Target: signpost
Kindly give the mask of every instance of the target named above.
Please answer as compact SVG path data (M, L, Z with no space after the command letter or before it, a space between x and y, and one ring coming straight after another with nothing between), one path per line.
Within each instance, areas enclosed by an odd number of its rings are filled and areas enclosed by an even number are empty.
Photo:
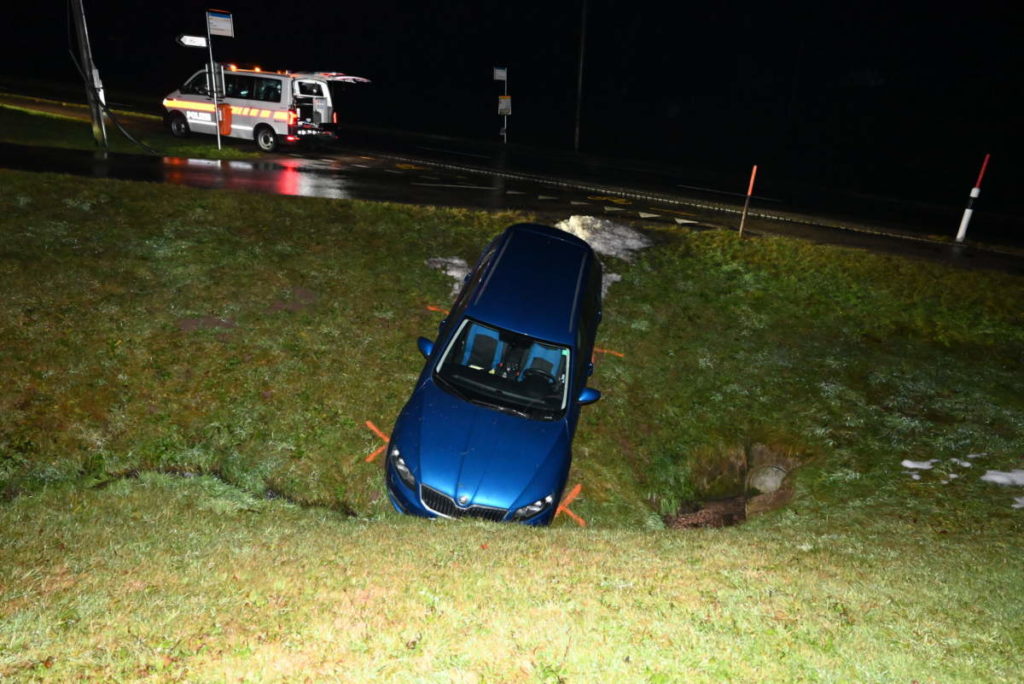
M217 35L229 37L234 37L232 12L211 9L206 11L206 25L207 31L206 42L209 53L209 71L208 69L210 87L213 94L216 122L218 151L221 149L221 110L218 100L219 85L223 83L223 79L217 72L212 50L212 36Z
M179 34L176 39L179 45L186 47L207 48L208 44L205 37Z
M511 98L508 94L508 71L507 67L493 67L493 77L495 81L500 81L504 82L504 94L498 97L498 114L503 117L503 125L501 131L504 143L507 144L508 138L508 117L511 113Z

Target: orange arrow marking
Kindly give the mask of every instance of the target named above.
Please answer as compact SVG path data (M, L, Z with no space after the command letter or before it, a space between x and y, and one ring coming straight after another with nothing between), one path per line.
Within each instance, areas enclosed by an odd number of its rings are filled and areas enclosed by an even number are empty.
M368 428L376 434L380 439L384 441L384 444L379 447L368 456L366 457L365 462L371 462L381 453L386 449L389 443L389 438L378 428L371 421L367 420L365 424Z
M572 518L579 526L584 527L587 525L586 521L573 512L568 506L571 502L577 498L582 490L582 484L577 484L557 507L555 515L556 516L564 512Z

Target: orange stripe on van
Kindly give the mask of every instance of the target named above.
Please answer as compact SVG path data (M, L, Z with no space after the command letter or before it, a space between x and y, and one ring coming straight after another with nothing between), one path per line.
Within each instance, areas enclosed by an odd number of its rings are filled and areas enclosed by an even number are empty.
M188 110L210 112L215 112L215 106L211 103L204 103L173 99L165 99L162 104L167 108L178 108Z

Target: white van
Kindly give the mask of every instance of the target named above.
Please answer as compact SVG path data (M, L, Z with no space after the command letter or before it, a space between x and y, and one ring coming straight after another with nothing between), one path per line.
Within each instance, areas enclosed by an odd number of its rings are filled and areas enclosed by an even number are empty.
M218 65L215 70L221 135L255 141L258 147L265 152L273 152L281 143L293 143L305 139L334 139L338 127L338 101L343 88L351 84L369 83L368 79L335 72L270 72L259 69L242 69L232 65ZM215 103L206 68L193 74L179 89L169 94L162 102L167 112L165 120L172 134L177 137L187 137L191 132L217 134L217 120Z

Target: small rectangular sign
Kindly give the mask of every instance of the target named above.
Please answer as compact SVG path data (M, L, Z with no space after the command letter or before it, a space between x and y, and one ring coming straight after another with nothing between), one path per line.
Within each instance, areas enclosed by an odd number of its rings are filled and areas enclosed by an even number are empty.
M507 81L507 67L493 67L493 79L497 81Z
M498 96L498 115L506 116L511 115L511 96Z
M206 37L181 34L177 36L177 42L181 45L186 47L205 48L207 47Z
M207 18L210 35L217 35L229 37L234 37L233 28L233 21L231 12L220 10L207 10Z

